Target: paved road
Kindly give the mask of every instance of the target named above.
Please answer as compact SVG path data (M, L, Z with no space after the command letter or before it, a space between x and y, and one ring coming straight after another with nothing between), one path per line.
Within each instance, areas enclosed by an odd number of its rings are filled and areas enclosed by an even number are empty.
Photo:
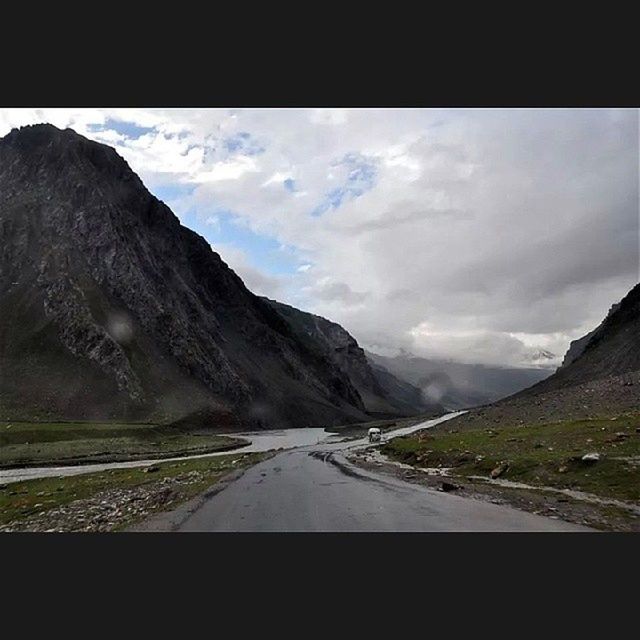
M193 511L185 511L177 522L175 514L157 516L151 529L160 530L170 522L172 530L185 531L579 531L587 528L515 510L511 508L443 493L405 482L394 477L365 471L350 464L343 455L346 449L363 445L362 441L347 443L321 443L284 452L247 470L242 476L202 503Z

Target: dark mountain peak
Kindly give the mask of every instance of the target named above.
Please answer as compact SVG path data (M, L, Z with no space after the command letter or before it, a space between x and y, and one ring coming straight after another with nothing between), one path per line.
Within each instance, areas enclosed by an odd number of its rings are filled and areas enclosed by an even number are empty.
M13 129L4 138L0 138L0 159L4 166L17 173L21 179L32 179L37 172L42 179L44 173L49 172L57 176L63 171L68 171L74 167L89 180L102 173L107 179L130 180L139 182L139 186L144 187L137 176L122 157L111 147L86 138L70 128L62 129L47 123L43 123Z
M12 129L4 138L0 139L0 144L5 145L9 145L26 150L30 150L45 146L52 144L67 144L76 139L87 140L70 128L62 129L48 123L41 123L39 124L28 125Z

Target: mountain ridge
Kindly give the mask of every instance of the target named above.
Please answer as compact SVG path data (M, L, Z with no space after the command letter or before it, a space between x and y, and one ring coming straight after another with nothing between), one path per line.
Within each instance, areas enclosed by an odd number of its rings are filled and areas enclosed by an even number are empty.
M7 414L24 412L66 418L110 419L117 417L166 419L209 410L213 422L232 426L305 426L367 420L363 400L347 375L331 359L300 342L287 322L266 302L253 294L202 237L183 226L169 208L152 194L114 149L53 125L31 125L11 132L0 140L0 234L4 241L0 253L0 302L8 311L0 322L0 406ZM24 388L35 390L25 402Z
M425 395L453 410L463 409L493 402L529 386L551 374L547 368L521 368L501 367L479 364L470 364L446 360L422 358L406 352L394 357L383 356L367 351L367 357L370 361L386 368L396 376L420 388Z
M383 366L372 364L365 351L345 328L338 324L321 316L306 312L286 304L264 297L268 303L289 321L301 340L311 338L311 344L318 346L343 369L354 383L369 413L380 416L407 415L428 412L433 413L444 412L444 407L439 403L425 399L420 389L400 379Z
M636 284L618 304L614 305L607 316L597 328L583 337L580 352L570 361L546 379L492 404L478 408L456 420L460 426L480 428L501 424L530 424L568 420L577 420L609 417L640 410L640 284Z

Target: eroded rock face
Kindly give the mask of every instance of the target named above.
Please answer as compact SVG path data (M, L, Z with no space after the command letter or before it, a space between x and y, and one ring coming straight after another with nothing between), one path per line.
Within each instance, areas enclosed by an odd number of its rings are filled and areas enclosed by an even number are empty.
M238 426L301 426L366 419L361 397L349 378L334 362L297 340L286 321L265 302L252 294L203 238L182 226L166 205L151 195L125 161L111 148L48 125L35 125L13 131L0 141L0 298L3 313L0 322L0 409L9 415L32 413L70 418L125 416L177 417L204 407L238 416Z

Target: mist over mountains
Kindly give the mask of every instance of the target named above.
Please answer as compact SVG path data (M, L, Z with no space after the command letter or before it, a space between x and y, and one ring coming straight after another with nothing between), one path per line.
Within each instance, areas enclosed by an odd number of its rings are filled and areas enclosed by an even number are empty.
M530 386L549 376L553 370L545 368L512 368L463 363L418 357L406 352L394 357L386 357L367 351L367 358L374 364L385 368L396 376L420 388L425 398L443 404L447 409L454 410L490 403Z

